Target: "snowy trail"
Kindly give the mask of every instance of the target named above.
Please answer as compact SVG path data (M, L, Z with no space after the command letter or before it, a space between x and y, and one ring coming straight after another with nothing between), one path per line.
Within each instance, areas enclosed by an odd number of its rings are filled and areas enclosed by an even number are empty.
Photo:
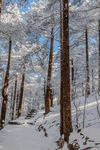
M24 123L22 122L26 123L22 125L6 125L4 129L0 131L0 150L33 150L54 150L57 145L55 141L59 138L58 133L59 135L59 131L56 126L57 131L55 134L55 129L51 129L49 135L51 136L45 137L43 131L39 132L38 129L39 125L43 123L44 125L45 120L43 118L43 111L40 111L39 113L32 118L28 120L23 118L18 119L17 122ZM34 123L35 121L37 122L33 125L27 124L27 122ZM50 124L52 124L51 120L53 119L50 119ZM54 115L53 118L54 120Z
M50 113L46 116L43 115L44 111L43 110L39 110L37 114L35 116L28 120L23 117L16 120L14 120L21 123L25 123L22 125L6 125L4 129L0 131L0 150L54 150L57 148L57 144L56 142L59 138L60 137L59 130L59 118L60 120L59 111L59 106L55 106L57 107L52 108ZM71 144L76 138L80 146L81 147L80 150L84 150L83 149L88 147L92 147L92 149L96 150L100 149L100 122L98 114L97 116L96 102L94 102L90 99L89 99L86 106L86 115L85 126L88 128L82 129L81 133L82 131L83 136L78 133L75 131L71 134L70 139ZM44 137L44 132L42 129L39 133L38 127L41 125L45 128L48 135L47 138L45 135ZM82 125L82 119L83 113L78 112L80 113L79 123ZM83 100L81 104L79 107L81 110L82 111L84 107L83 106L84 102ZM62 150L68 150L67 147L67 145L65 144ZM90 137L85 146L84 143L87 137ZM75 110L73 110L73 120L75 116ZM32 125L28 124L26 123L33 123Z
M55 150L56 144L55 146L53 136L47 138L42 135L44 134L42 134L35 129L34 126L28 125L7 125L1 132L2 136L0 138L0 150ZM90 141L91 140L95 142L87 142L87 145L84 145L85 138L83 139L80 134L75 132L73 134L72 132L71 138L70 140L72 141L76 139L78 140L79 145L81 145L81 150L82 150L87 147L92 147L93 150L97 150L100 149L100 135L99 133L100 129L99 125L94 126L96 127L92 127L82 130L82 132L85 136L86 137L90 137ZM68 150L66 145L65 144L62 150ZM99 143L99 145L96 145L96 143Z
M26 126L24 125L20 126L16 126L12 125L14 126L6 126L4 130L1 131L2 137L0 137L0 150L29 150L27 149L32 150L47 150L47 149L44 142L44 138L35 130L34 129L34 128L28 125Z

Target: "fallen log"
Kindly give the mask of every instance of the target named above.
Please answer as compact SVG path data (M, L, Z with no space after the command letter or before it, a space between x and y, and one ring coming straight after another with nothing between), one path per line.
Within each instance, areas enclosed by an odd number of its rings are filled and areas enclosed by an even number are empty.
M33 125L35 123L29 122L8 122L9 125L22 125L26 124Z

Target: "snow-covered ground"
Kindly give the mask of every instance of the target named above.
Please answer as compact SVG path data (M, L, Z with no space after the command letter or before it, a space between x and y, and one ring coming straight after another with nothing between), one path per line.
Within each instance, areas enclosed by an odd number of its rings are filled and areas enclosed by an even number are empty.
M55 107L51 109L51 111L46 117L43 115L44 111L43 110L39 110L36 115L32 118L31 119L27 119L21 118L16 121L25 124L19 125L6 125L4 129L0 131L0 149L3 150L56 150L57 148L57 142L60 137L59 130L59 122L60 118L59 113L59 106L55 106ZM79 150L87 150L89 149L100 150L100 120L97 109L97 104L98 106L100 101L95 101L95 97L91 96L93 97L88 98L86 106L86 111L85 128L78 131L75 127L76 123L76 110L72 101L72 114L74 130L70 137L70 143L76 144L80 147ZM80 99L76 100L76 104L78 108L78 113L77 111L78 116L78 120L79 128L82 128L83 122L84 99L82 96ZM62 150L68 150L66 142ZM32 123L30 124L27 123Z

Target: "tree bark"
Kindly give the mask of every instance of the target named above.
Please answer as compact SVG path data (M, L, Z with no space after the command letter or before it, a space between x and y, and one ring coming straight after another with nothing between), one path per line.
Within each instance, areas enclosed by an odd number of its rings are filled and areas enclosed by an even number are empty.
M15 83L14 96L13 102L12 113L12 120L14 120L14 116L15 106L16 95L17 85L18 75L16 75Z
M72 76L71 74L72 80L72 99L73 101L75 97L74 86L75 88L74 82L75 78L74 80L74 69L73 58L71 61L71 67L72 65L71 70L71 72Z
M92 94L94 91L94 72L92 68Z
M89 60L88 47L88 36L87 27L86 30L86 34L85 32L86 36L86 96L88 97L90 94L90 83L89 70Z
M17 92L16 105L16 119L18 115L18 110L19 98L19 89Z
M44 77L44 108L46 104L46 97L45 99L46 89L46 81Z
M23 96L24 88L24 84L25 76L23 72L21 85L20 92L19 102L18 111L18 119L21 115L22 109L22 104Z
M99 21L99 25L98 29L99 35L99 41L98 54L98 93L100 96L100 19Z
M70 56L69 51L69 8L68 4L69 6L69 1L67 0L63 0L63 58L62 62L63 74L63 121L64 137L65 141L69 142L70 131L71 133L72 131L72 127L71 112L71 107L70 92L70 64L69 62L70 58L69 54Z
M1 17L1 13L2 5L2 0L0 0L0 15Z
M50 51L49 57L48 70L47 80L47 84L45 96L45 114L49 113L50 109L50 107L52 103L51 100L52 102L51 96L52 92L51 85L51 78L52 68L53 54L53 49L54 35L54 30L52 27L51 34L51 38Z
M62 44L63 36L63 21L62 23L63 19L62 6L62 0L60 2L60 56L61 62L60 67L61 73L60 71L61 76L60 74L61 78L60 83L60 135L64 134L63 133L63 69L62 65L63 55L63 42Z
M13 87L12 89L11 95L10 108L10 116L12 119L12 110L13 104L12 106L13 98Z
M2 104L1 113L0 127L3 128L4 123L5 124L6 110L8 99L8 93L9 79L9 72L10 66L11 52L12 41L10 39L9 43L9 47L8 58L8 62L7 66L5 79L4 86L2 90L2 94L3 100Z
M82 81L82 96L84 96L84 83Z

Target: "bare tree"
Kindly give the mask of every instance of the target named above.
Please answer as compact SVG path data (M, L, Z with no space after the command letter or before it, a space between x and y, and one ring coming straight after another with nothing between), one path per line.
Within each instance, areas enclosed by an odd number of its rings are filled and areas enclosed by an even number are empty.
M23 72L22 79L20 90L20 95L19 100L18 113L18 117L17 115L18 119L21 115L22 109L22 102L23 98L24 86L25 74Z
M100 96L100 19L99 21L99 25L98 29L99 35L99 41L98 54L98 93Z
M61 68L60 71L61 69L61 74L60 87L60 133L62 136L63 132L63 68L62 64L64 63L62 63L63 57L63 42L62 44L63 36L63 19L62 6L63 8L62 2L63 4L62 0L60 0L60 52L61 66L60 64Z
M19 98L19 89L17 92L16 105L16 119L18 115L18 110Z
M62 78L63 82L63 127L64 137L65 141L69 142L70 131L71 133L72 131L72 126L71 111L71 106L70 91L70 64L69 60L70 62L69 49L69 1L67 0L63 0L63 56L61 62L62 60L62 65L60 66L64 69L60 69L63 71L63 80Z
M12 119L12 109L13 105L12 107L13 97L13 89L12 87L11 95L10 108L10 116Z
M14 96L13 102L12 113L12 121L14 118L15 105L16 95L17 85L18 75L16 75L15 83Z
M0 16L1 14L2 4L2 0L0 0Z
M92 68L92 94L94 91L94 72Z
M12 41L10 39L9 41L9 45L8 58L8 62L6 72L4 84L4 86L2 90L2 95L3 99L1 111L1 116L0 127L3 128L3 126L5 123L6 112L6 108L8 100L8 93L9 79L9 72L10 66L11 52Z
M87 96L87 90L86 92L87 89L85 87L85 99L84 104L83 117L83 129L85 126L85 122L86 112L86 108Z
M71 59L71 67L72 65L71 70L71 72L72 76L71 74L72 80L72 101L75 97L74 86L75 88L74 82L75 78L74 80L74 66L73 59Z
M88 36L87 27L85 32L86 44L86 96L88 97L90 94L90 83L89 70L89 59L88 46Z
M51 82L51 78L52 68L53 54L53 49L54 35L54 30L52 27L51 32L51 42L50 47L49 60L48 67L47 82L47 86L45 90L45 114L49 113L50 109L50 107L52 104L52 95Z

